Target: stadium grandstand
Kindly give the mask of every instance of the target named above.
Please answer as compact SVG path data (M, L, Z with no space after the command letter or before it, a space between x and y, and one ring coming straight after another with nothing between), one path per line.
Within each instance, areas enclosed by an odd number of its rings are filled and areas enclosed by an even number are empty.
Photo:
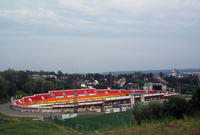
M77 112L103 112L107 113L125 111L132 108L135 103L139 102L143 103L147 103L153 101L158 101L162 102L167 97L173 95L177 95L177 93L166 91L144 90L114 90L106 89L102 90L90 89L78 89L74 90L67 90L49 91L49 93L41 94L36 94L32 96L24 97L20 99L13 100L11 103L11 107L15 110L23 112L33 112L56 113L73 113L75 109L73 108L77 108Z

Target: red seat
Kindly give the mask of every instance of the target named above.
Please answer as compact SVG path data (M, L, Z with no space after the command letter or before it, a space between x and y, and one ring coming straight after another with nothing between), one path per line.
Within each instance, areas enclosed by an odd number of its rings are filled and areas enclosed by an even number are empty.
M47 99L52 98L50 94L38 94L34 96L38 97L38 100L41 100L43 96L44 99Z
M31 98L31 100L41 100L41 97L39 96L34 96L29 98Z
M66 95L66 96L70 95L74 95L74 91L72 90L67 90L62 92L67 94Z
M168 92L168 94L172 94L174 92Z
M157 91L151 90L149 90L148 93L151 94L157 93Z
M49 92L51 96L53 93L54 97L59 96L63 96L63 91L51 91Z
M79 95L80 94L86 94L85 91L86 90L77 90L77 94Z
M119 90L111 90L110 93L113 94L118 94L119 92Z
M160 93L166 93L166 91L160 91Z
M145 93L147 91L143 90L136 90L133 92L138 93Z
M27 102L28 101L28 97L24 97L23 99L22 97L22 101Z
M95 93L95 89L86 89L86 90L88 94L92 94Z
M103 90L97 90L97 94L107 94L105 92L107 91Z

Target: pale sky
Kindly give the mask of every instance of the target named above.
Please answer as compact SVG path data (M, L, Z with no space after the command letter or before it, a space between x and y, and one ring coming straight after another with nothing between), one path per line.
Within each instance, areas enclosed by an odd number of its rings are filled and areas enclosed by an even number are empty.
M114 71L150 70L155 69L169 69L173 67L182 68L200 68L200 0L0 0L0 71L10 68L18 70L41 70L56 71L60 70L67 73L103 72Z

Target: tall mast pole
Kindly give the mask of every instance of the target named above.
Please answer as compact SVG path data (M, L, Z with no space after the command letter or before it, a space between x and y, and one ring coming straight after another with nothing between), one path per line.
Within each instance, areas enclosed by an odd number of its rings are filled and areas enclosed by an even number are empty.
M78 95L77 90L75 86L75 80L74 82L74 108L73 113L78 113L78 108L77 97Z

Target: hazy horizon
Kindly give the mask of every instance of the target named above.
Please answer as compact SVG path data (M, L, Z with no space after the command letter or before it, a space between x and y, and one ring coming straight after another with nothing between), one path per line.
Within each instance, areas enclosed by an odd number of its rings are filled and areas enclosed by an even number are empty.
M0 72L3 72L8 70L21 71L27 71L38 72L42 72L40 71L45 72L53 72L58 73L56 72L60 71L65 74L65 73L70 74L77 74L75 73L80 74L87 74L91 73L93 74L97 73L98 74L113 73L116 73L125 72L123 73L128 72L148 72L153 71L151 72L156 71L162 71L160 72L165 71L171 71L173 68L175 68L178 70L178 73L181 69L181 71L185 70L195 70L196 73L196 70L200 70L200 68L178 68L174 67L169 69L152 69L136 70L128 70L112 71L96 72L75 72L73 73L65 72L61 70L53 70L55 71L51 70L37 70L23 69L19 69L9 68L4 70L0 70ZM194 71L190 71L192 72Z

